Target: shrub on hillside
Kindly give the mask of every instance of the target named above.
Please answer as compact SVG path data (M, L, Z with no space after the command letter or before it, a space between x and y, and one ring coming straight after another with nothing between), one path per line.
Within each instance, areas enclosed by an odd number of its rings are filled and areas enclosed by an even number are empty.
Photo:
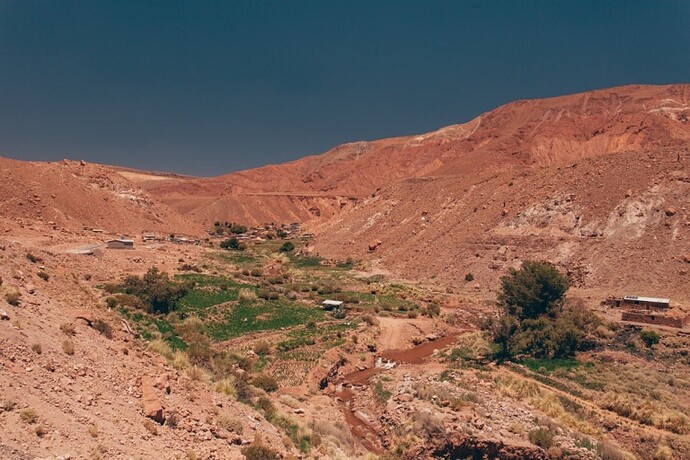
M660 337L658 333L652 330L643 330L640 334L640 338L645 344L649 348L656 344L660 341Z
M554 442L554 436L553 432L549 429L540 427L529 432L529 440L533 444L546 450L553 446Z
M266 374L258 374L253 378L251 383L256 387L262 389L267 392L277 391L278 387L278 383L275 378Z

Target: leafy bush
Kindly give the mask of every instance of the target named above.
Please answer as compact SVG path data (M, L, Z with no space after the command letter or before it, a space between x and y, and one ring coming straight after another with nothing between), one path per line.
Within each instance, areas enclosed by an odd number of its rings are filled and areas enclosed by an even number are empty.
M656 344L660 341L660 337L658 333L652 330L643 330L640 334L640 338L645 344L649 348Z
M141 300L149 313L162 313L166 314L175 309L177 305L177 301L186 294L188 290L186 286L172 282L167 273L161 272L155 267L151 267L143 277L133 276L128 276L124 281L120 287L126 294L135 296Z
M561 304L569 285L567 278L562 274L549 262L525 261L519 270L511 268L508 275L501 278L501 291L498 296L499 305L509 314L521 320L528 319L535 319L543 315L553 315Z
M279 249L280 252L285 252L285 253L293 251L295 247L293 243L289 241L288 241L284 243L283 244Z
M237 250L241 251L246 249L246 244L242 243L235 237L231 237L231 238L224 240L220 243L220 248L228 250Z
M574 304L564 305L563 298L568 288L568 280L550 263L525 261L520 270L511 269L510 274L502 278L502 289L498 296L499 316L485 321L482 328L488 332L497 347L497 358L502 359L511 359L518 355L525 355L541 358L559 358L573 356L576 350L584 348L584 337L599 324L599 320L585 309L584 304Z

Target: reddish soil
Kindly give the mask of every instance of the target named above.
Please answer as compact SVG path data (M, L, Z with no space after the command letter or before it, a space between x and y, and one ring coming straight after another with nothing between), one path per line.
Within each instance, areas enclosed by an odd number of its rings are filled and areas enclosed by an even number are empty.
M311 156L287 163L238 172L210 179L200 179L129 172L130 179L183 214L205 223L229 218L249 223L303 221L315 218L333 217L378 189L408 178L447 176L472 176L479 173L531 166L556 166L590 157L625 151L636 152L686 146L690 138L687 120L690 115L690 85L645 86L632 85L539 100L513 102L481 115L467 123L449 126L427 134L344 144L321 155Z

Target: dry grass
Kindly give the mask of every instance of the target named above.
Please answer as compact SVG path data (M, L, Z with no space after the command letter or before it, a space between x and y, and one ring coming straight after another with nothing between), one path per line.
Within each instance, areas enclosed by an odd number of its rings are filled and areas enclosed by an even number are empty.
M226 394L224 395L230 396L234 398L236 397L235 380L231 375L227 377L222 379L214 383L214 388L216 392Z
M206 381L208 378L206 371L202 368L198 366L194 365L186 369L186 373L189 378L193 381Z
M339 421L332 423L326 420L314 420L310 427L312 431L319 434L322 438L326 439L336 445L336 446L350 450L354 448L355 442L347 425L343 422Z
M253 303L258 301L259 300L257 295L255 291L251 289L247 288L241 288L238 293L238 297L239 301L244 302Z
M183 370L188 369L191 365L187 354L182 351L174 351L172 355L169 359L169 363L175 368L179 370Z
M169 344L165 340L159 339L155 339L148 342L148 348L153 351L159 354L169 360L173 359L173 351Z

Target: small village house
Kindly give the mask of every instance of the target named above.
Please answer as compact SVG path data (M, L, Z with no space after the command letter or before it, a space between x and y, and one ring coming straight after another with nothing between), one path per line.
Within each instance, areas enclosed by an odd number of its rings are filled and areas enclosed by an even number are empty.
M115 239L107 241L107 249L134 249L134 241L131 239L121 238L117 238L119 239Z

